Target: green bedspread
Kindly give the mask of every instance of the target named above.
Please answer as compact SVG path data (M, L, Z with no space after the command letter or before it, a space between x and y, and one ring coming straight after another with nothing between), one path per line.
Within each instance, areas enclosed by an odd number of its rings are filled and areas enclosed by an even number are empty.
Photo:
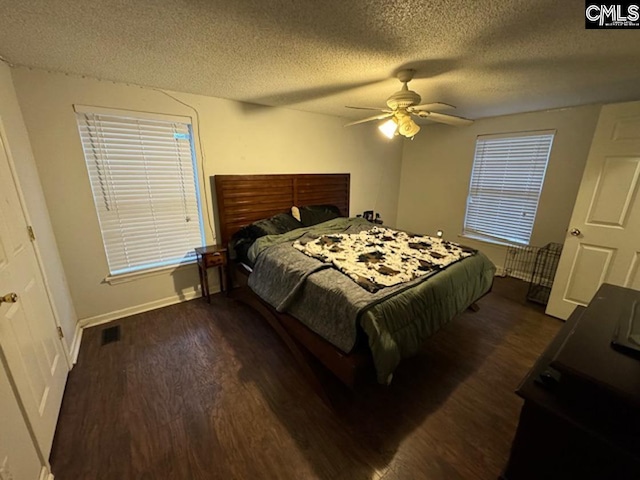
M332 268L311 272L306 280L310 285L305 289L311 291L324 284L333 286L339 284L350 290L352 283L355 290L349 295L337 294L334 288L327 288L327 299L332 295L356 298L356 305L352 307L354 327L338 324L338 329L355 332L356 321L366 334L380 383L390 383L392 373L402 359L416 354L425 340L490 289L496 268L480 251L477 254L455 263L427 278L410 282L400 287L391 287L386 295L384 289L376 294L366 292L353 281L345 282L346 276ZM302 259L294 255L306 256L291 247L292 254L284 244L290 244L304 236L319 236L334 233L356 233L373 226L361 218L353 219L338 218L315 226L299 229L280 235L272 235L259 238L248 252L249 258L258 268L267 261L268 254L282 256L284 252L301 262L320 262L310 258ZM346 351L353 346L352 342L342 343L331 338L334 326L323 331L324 323L318 323L314 310L318 310L317 295L315 305L304 306L304 295L293 303L288 301L286 309L315 331ZM264 270L254 277L271 277L272 272L265 274ZM251 287L261 295L260 288Z

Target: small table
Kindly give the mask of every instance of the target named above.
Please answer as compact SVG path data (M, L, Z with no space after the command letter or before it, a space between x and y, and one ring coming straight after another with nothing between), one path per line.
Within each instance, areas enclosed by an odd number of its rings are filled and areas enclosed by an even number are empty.
M221 291L228 294L231 284L227 262L227 249L220 245L214 245L210 246L199 247L195 249L199 272L202 294L210 304L210 293L208 279L208 268L213 267L219 267L219 278ZM223 270L225 274L223 275Z

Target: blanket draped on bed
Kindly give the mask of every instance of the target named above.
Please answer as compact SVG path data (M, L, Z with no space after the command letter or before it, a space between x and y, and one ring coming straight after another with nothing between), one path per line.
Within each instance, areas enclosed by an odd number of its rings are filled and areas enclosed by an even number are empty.
M323 235L342 234L356 234L372 229L372 224L360 219L336 219L316 226L297 230L280 235L273 235L259 238L250 249L249 256L255 265L247 283L251 289L279 311L291 314L317 333L347 354L355 345L358 329L362 329L367 335L380 383L388 383L391 374L401 359L416 353L425 339L436 331L456 314L489 289L495 268L485 256L479 253L442 269L434 269L412 280L383 288L373 292L366 290L328 263L322 263L291 246L297 239L302 244L315 240Z
M444 268L451 264L476 253L476 251L439 238L417 235L381 227L375 227L358 233L324 235L315 240L306 242L299 240L293 243L293 247L322 262L331 264L347 275L364 288L371 292L376 292L382 288L405 283Z

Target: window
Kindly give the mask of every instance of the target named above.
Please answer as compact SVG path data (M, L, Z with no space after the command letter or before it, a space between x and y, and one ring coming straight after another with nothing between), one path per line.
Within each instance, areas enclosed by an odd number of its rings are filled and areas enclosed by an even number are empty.
M191 125L188 118L159 116L124 112L99 112L76 106L76 116L111 276L187 262L195 259L194 248L204 244Z
M555 131L546 131L505 135L479 136L477 140L473 168L471 177L463 235L490 241L520 244L529 244Z

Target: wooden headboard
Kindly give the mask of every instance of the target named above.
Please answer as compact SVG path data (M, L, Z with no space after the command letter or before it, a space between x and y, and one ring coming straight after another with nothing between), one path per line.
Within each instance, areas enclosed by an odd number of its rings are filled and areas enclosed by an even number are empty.
M226 246L233 234L243 227L255 221L273 216L278 213L289 212L292 206L299 206L329 204L337 206L344 217L349 215L350 174L275 174L273 175L216 175L212 177L212 186L215 190L217 207L218 242Z

